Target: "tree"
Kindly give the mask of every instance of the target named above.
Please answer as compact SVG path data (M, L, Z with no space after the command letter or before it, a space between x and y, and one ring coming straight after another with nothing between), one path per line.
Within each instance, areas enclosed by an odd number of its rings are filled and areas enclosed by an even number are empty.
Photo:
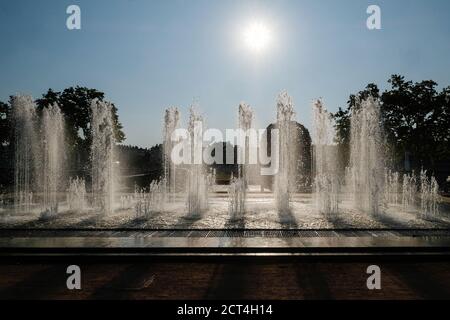
M90 116L91 112L90 107L93 99L97 99L103 102L105 94L95 89L91 89L84 87L77 86L68 88L61 92L56 92L51 89L39 99L36 102L38 111L54 103L57 103L65 117L67 128L67 137L69 144L75 147L87 148L91 141L90 120ZM119 121L116 107L113 103L112 113L113 112L114 129L116 141L119 143L125 141L125 135L122 130L122 126Z
M8 146L10 142L11 132L10 133L11 127L11 108L9 104L4 103L0 101L0 146Z
M371 83L367 85L365 89L356 94L351 94L347 103L348 107L344 110L340 107L337 112L332 115L335 121L336 125L337 133L338 133L336 138L338 143L344 145L348 145L350 141L350 122L352 109L353 110L360 106L356 101L366 99L369 95L379 99L379 90L376 84Z
M382 98L382 112L385 128L389 141L395 144L398 156L403 155L406 151L412 154L418 166L427 168L434 169L436 160L450 159L450 106L449 102L450 94L450 86L441 92L436 91L437 83L431 80L427 80L415 83L411 81L405 81L403 76L393 75L389 81L391 85L391 90L384 92Z
M392 86L380 95L378 87L374 84L370 84L362 91L355 95L350 95L346 110L340 109L333 115L336 122L337 136L337 141L344 150L348 151L350 136L350 119L352 110L358 106L357 99L363 99L370 95L380 99L381 107L382 124L385 130L387 140L392 148L391 154L396 162L400 163L404 158L405 152L409 152L413 156L416 167L434 170L436 161L450 159L450 87L444 88L440 93L436 89L437 85L434 81L428 80L415 83L406 80L401 75L393 75L387 82Z
M361 91L356 94L351 94L347 103L347 108L344 110L340 107L337 112L332 115L335 121L335 125L337 133L336 137L336 141L339 149L339 153L340 157L338 166L343 169L348 165L350 148L351 124L351 114L353 110L359 107L358 100L362 100L367 98L368 96L372 96L376 98L380 97L379 90L376 84L371 83L367 85L365 89Z
M0 101L0 194L7 192L7 187L12 185L14 179L13 176L13 171L11 168L12 161L11 142L12 135L11 134L11 108L10 104L4 103Z
M61 92L57 92L51 89L44 94L41 99L36 100L38 113L53 103L57 103L64 115L66 126L66 146L70 163L67 164L71 171L73 176L78 175L84 175L88 177L90 157L90 147L92 139L90 122L91 118L91 103L95 98L104 102L105 94L99 90L77 86L75 87L70 87ZM122 130L122 126L119 121L116 107L113 103L112 108L112 113L116 143L124 142L125 135Z
M87 176L86 171L89 171L89 161L91 138L90 120L91 112L91 103L93 99L104 100L105 94L95 89L77 86L68 88L61 92L57 92L51 89L42 95L41 99L36 100L37 111L39 115L43 109L54 103L58 104L64 116L66 123L66 146L69 154L66 166L72 171L70 175L83 175ZM4 166L9 170L13 157L12 121L11 102L11 98L8 104L0 101L0 159L4 168L0 172L0 185L4 183L11 184L11 172L6 172ZM125 135L122 129L122 124L119 122L116 105L112 104L112 114L114 125L115 138L118 144L125 140Z
M148 188L150 184L153 180L157 180L161 178L163 174L163 159L162 144L158 144L148 149L135 146L121 145L117 146L116 153L117 160L120 162L121 174L127 178L122 180L122 185L126 186L132 190L136 186L143 188Z

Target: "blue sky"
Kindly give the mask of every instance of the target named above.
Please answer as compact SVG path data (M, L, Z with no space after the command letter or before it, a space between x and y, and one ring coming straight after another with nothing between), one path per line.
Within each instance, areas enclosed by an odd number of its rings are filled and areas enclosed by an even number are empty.
M116 103L127 137L126 143L143 146L150 146L161 141L161 123L164 107L179 106L185 122L189 105L196 99L209 127L222 129L235 127L237 106L242 100L254 107L258 127L265 127L275 116L275 102L277 94L284 89L293 97L298 120L310 128L312 99L322 97L328 109L332 111L344 106L350 93L360 90L369 82L375 82L384 88L390 75L397 72L412 80L433 79L443 86L450 86L450 0L396 0L384 1L344 0L275 1L213 0L156 1L142 0L99 0L77 1L50 0L34 1L17 0L0 2L0 100L6 101L11 94L20 93L32 94L36 99L49 88L59 90L75 85L92 87L105 92L108 99ZM249 22L256 20L263 22L272 32L273 40L267 51L257 56L243 46L241 34ZM382 30L369 31L366 27L366 9L369 4L379 4L382 15ZM66 28L66 7L74 3L81 7L82 30L70 31Z

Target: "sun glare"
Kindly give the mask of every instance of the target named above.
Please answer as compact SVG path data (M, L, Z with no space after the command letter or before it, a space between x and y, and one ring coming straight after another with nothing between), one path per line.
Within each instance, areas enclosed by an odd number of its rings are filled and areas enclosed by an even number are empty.
M270 43L271 39L271 33L268 27L264 23L260 22L253 22L248 25L244 31L244 41L248 48L253 52L260 53L266 50Z

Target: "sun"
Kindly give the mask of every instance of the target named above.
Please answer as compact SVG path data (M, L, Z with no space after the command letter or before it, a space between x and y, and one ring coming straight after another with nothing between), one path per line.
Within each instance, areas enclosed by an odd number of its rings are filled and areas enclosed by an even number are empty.
M244 31L243 36L244 41L246 45L252 52L259 53L265 51L268 47L271 41L271 31L263 22L259 21L254 21L247 26Z

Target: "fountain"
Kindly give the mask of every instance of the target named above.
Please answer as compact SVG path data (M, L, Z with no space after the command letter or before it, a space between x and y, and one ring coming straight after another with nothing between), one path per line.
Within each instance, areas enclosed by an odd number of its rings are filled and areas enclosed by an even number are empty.
M91 151L92 173L92 190L94 202L93 206L99 208L104 215L112 212L114 208L114 152L115 140L113 126L112 111L112 107L111 103L100 101L96 99L91 102L91 108L92 116L91 120L92 140Z
M134 209L136 214L136 218L146 217L149 215L150 211L150 204L149 193L148 193L143 189L141 189L135 188L134 196L133 198L135 202Z
M207 176L208 186L210 190L210 191L214 192L215 190L217 175L216 169L212 169L208 175Z
M201 158L203 154L201 136L203 122L203 118L198 114L193 106L191 106L188 127L189 137L190 163L188 166L187 175L187 208L188 214L192 217L199 217L203 211L207 209L208 205L208 188L207 177L205 173L205 169Z
M14 122L14 143L15 151L14 174L14 196L15 210L18 212L30 212L33 199L33 185L36 181L36 173L37 175L36 164L39 161L36 158L37 153L35 149L36 145L36 120L35 105L31 96L19 96L12 97L12 110Z
M243 162L238 164L238 172L237 177L231 177L230 184L228 189L229 209L230 216L234 219L239 219L243 218L245 212L246 192L249 185L249 156L250 149L248 131L252 127L253 115L253 111L249 105L243 102L239 105L238 112L238 126L239 130L238 141L242 144L238 150L240 154L238 158Z
M163 159L163 163L164 177L166 193L170 194L169 199L173 201L175 197L176 189L176 166L171 160L171 155L174 145L174 141L172 141L172 136L173 132L177 129L179 123L180 115L179 111L175 106L170 108L166 109L164 118L163 139L163 152L164 154Z
M285 91L279 94L277 101L277 118L276 127L279 131L279 138L278 142L279 146L278 165L278 172L275 176L275 182L274 186L276 206L279 212L290 212L290 195L292 190L292 186L295 182L296 173L295 148L291 142L295 140L294 109L291 97Z
M244 146L237 152L241 152L241 157L243 161L243 164L239 164L238 169L238 177L244 181L244 186L247 187L249 183L249 172L248 163L250 148L249 141L249 137L247 134L248 130L252 128L253 115L253 111L249 105L245 103L240 103L238 111L238 128L240 129L239 133L244 135L243 140L241 136L238 140L243 141Z
M42 110L42 132L43 154L42 170L43 186L43 205L45 216L51 216L57 213L58 209L58 202L57 195L60 190L64 190L64 170L63 166L65 154L64 127L64 118L59 107L55 104L54 104Z
M316 202L316 206L319 211L327 216L338 213L339 193L339 188L337 147L334 142L335 132L331 116L324 107L321 100L316 100L313 105L313 134L315 142L313 151L314 155L314 164L315 174L314 187Z
M90 150L92 175L70 177L66 186L65 177L69 178L65 148L64 119L57 105L50 105L37 114L31 96L12 97L12 113L14 121L15 172L14 201L13 207L6 191L2 197L2 225L10 227L33 221L36 225L53 228L84 225L113 228L120 227L134 215L135 227L174 228L269 228L338 228L351 225L357 228L377 228L390 227L431 228L450 223L445 206L441 206L437 180L424 170L419 174L393 171L386 163L383 134L378 101L371 97L357 102L351 115L350 160L345 172L345 185L341 182L338 152L332 118L320 100L313 104L313 149L307 130L294 120L295 115L292 100L284 91L277 98L277 120L266 128L266 133L275 130L261 139L271 144L266 154L273 179L260 179L268 189L273 181L273 197L264 190L260 193L249 183L255 181L252 142L254 113L248 104L240 103L238 110L238 166L227 164L208 169L205 164L210 146L203 148L203 139L209 136L203 133L204 118L191 107L187 130L176 131L181 140L174 143L171 139L179 124L180 114L176 108L168 108L165 112L163 127L163 174L142 189L128 190L122 189L120 194L115 193L115 135L111 104L97 100L92 101L90 133L86 138L91 142ZM149 173L144 169L125 176L139 181ZM152 150L151 158L159 166L161 153L159 147ZM174 165L170 154L178 148L184 152L176 154L183 160ZM314 180L311 184L309 173L311 150L314 159L313 166ZM224 186L225 174L231 175L230 186ZM264 146L259 147L259 159L264 156ZM313 201L308 193L312 185L314 192ZM53 217L58 213L58 218L50 221L40 218ZM14 217L8 216L13 210L18 214ZM61 201L65 189L66 202ZM347 201L346 192L351 196L351 201Z
M404 174L403 176L402 189L402 206L404 211L415 209L416 196L417 192L417 180L415 176L414 172L411 174Z
M396 172L389 170L385 170L385 196L384 196L386 204L391 204L396 205L399 203L400 181L400 176L398 172Z
M440 201L439 188L437 181L434 177L428 178L426 170L421 170L420 177L420 189L421 209L419 217L426 219L431 219L436 218L439 214L439 205Z
M352 189L351 191L354 208L370 214L380 214L384 201L384 172L385 168L383 160L384 156L382 146L384 145L383 134L380 118L380 108L379 101L370 96L366 100L358 101L351 114L351 134L350 157L350 175Z
M243 179L234 177L231 177L230 184L228 188L228 204L229 214L232 219L242 219L244 215L245 211L246 192L245 191L246 187Z
M78 177L74 178L70 178L69 182L69 186L67 194L67 201L69 210L77 212L81 212L85 210L86 204L86 195L85 180L81 178Z
M166 182L163 178L163 180L156 180L152 181L149 187L148 192L144 189L135 188L134 199L135 203L135 207L136 218L140 218L143 217L148 218L152 212L157 212L164 209L164 205L166 201Z

